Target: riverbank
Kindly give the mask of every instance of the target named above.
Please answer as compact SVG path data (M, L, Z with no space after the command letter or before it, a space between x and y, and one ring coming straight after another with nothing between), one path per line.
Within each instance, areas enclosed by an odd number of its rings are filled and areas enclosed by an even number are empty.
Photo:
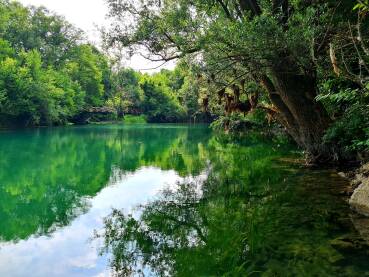
M349 197L350 197L348 201L352 209L356 212L362 215L369 217L369 163L366 163L361 166L355 170L344 173L339 173L344 177L350 179L350 184L346 192Z

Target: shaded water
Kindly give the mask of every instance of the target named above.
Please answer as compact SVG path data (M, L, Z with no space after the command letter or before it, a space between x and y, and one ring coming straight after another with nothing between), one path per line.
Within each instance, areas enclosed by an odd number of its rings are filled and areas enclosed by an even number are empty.
M339 193L346 184L334 171L315 171L304 169L294 162L294 149L282 142L268 140L253 134L240 141L230 141L213 135L206 126L164 125L111 125L0 132L0 276L109 276L114 273L121 276L137 275L160 276L369 276L369 248L354 226L347 204Z

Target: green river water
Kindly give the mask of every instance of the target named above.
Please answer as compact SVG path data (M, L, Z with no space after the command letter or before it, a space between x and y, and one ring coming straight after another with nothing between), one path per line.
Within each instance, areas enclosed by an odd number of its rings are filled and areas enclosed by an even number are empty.
M335 171L305 169L298 161L300 157L295 148L281 141L274 141L252 133L241 140L230 140L214 135L206 125L144 125L93 125L81 127L51 128L0 132L0 276L12 277L87 276L286 276L369 276L369 249L365 233L366 221L351 212L341 192L347 184Z

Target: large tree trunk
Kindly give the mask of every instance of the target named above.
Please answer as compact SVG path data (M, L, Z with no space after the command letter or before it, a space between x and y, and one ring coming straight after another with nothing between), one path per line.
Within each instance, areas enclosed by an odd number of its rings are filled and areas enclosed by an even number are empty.
M306 151L311 162L319 162L326 161L331 158L331 153L322 143L322 138L326 129L330 123L330 119L322 104L315 100L317 86L316 81L314 76L306 75L300 75L289 73L280 68L277 70L270 70L269 76L263 76L261 81L263 85L269 93L270 100L279 112L276 116L277 120L285 127L287 131L297 143Z
M290 54L288 53L281 53L279 61L273 61L274 66L270 67L267 74L261 78L261 82L268 92L271 101L279 111L276 116L278 121L282 124L293 138L307 153L312 162L319 162L331 159L331 152L322 143L323 136L330 123L330 119L325 109L322 104L315 101L317 93L316 78L314 72L310 73L299 74L300 70ZM290 10L288 0L273 0L273 11L277 17L280 10L282 11L281 23L284 29L288 28L287 24ZM251 12L251 17L259 16L262 12L259 0L238 0L239 6L244 15Z

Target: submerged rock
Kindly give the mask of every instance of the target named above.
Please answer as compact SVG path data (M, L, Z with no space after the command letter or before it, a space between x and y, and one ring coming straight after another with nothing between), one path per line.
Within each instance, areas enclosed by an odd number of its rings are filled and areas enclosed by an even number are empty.
M369 218L358 214L352 214L351 216L351 220L355 228L358 232L362 240L363 239L366 243L368 246L369 244Z
M339 237L330 241L330 245L335 249L346 252L354 252L356 249L355 243L349 238L341 237ZM336 261L331 261L334 262Z

